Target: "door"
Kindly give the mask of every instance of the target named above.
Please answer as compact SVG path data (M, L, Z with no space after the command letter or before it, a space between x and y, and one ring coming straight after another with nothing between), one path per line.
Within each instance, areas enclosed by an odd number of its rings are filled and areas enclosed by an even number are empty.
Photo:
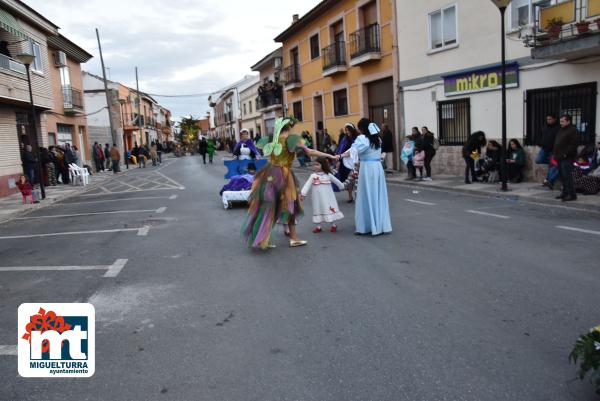
M395 124L394 91L392 78L388 78L381 80L366 84L368 111L369 118L374 122L381 127L384 124L388 126L392 133L394 138L394 169L398 169L398 155L399 139Z
M322 130L324 126L323 121L323 103L322 96L318 96L313 98L313 111L314 131Z

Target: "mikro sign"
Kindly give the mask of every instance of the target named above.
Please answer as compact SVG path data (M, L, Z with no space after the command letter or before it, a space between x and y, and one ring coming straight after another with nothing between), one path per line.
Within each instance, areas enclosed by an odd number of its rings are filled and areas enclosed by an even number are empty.
M490 68L468 71L443 77L444 81L445 95L450 96L496 90L501 89L502 81L502 68L500 64L499 66L490 67ZM519 65L516 63L506 64L506 88L514 88L519 86Z

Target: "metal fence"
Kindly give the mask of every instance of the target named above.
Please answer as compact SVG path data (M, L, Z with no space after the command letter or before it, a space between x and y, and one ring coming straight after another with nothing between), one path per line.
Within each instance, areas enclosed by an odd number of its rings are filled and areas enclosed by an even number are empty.
M546 123L546 117L550 114L560 115L569 114L573 118L572 122L582 134L582 144L593 144L595 140L597 91L597 82L583 84L543 89L530 90L526 92L526 108L527 112L526 125L526 132L524 140L525 145L536 145L540 143L543 128Z
M365 54L380 52L380 33L379 24L375 23L363 28L351 34L350 35L349 45L350 49L350 57L353 58L359 57Z
M346 66L346 50L345 41L338 41L327 47L322 49L323 71L338 66Z
M471 131L470 112L470 98L438 102L438 117L439 141L441 145L448 146L452 146L463 145L467 140Z

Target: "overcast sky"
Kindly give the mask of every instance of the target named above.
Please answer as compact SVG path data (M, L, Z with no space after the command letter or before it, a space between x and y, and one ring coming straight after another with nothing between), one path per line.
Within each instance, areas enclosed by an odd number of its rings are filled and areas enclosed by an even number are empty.
M112 80L134 87L135 83L134 67L139 66L140 90L150 93L172 95L212 92L249 74L254 74L249 67L279 46L272 39L290 25L293 13L303 15L317 4L320 0L297 0L291 1L269 0L106 0L23 0L29 5L60 27L61 33L95 56L82 67L89 72L100 75L101 70L94 28L99 27L107 72ZM175 118L192 114L196 117L204 116L208 108L206 96L193 98L172 98L156 97L157 101L171 110Z

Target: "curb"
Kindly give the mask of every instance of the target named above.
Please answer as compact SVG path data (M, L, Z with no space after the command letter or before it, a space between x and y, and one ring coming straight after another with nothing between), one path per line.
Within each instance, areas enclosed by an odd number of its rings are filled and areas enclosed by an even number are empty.
M31 205L31 207L25 209L19 210L9 216L5 217L4 216L0 217L0 225L11 221L17 218L52 205L56 203L60 202L70 197L78 195L94 189L112 178L110 177L105 180L89 185L85 187L79 187L83 190L75 192L58 195L49 199L47 198L41 202L36 204Z
M581 211L600 213L600 206L584 204L566 204L558 200L532 197L520 195L512 195L509 193L503 193L498 190L494 192L474 189L475 190L443 186L435 186L423 185L413 182L405 182L394 180L387 180L387 183L392 185L416 188L426 190L433 190L458 193L467 195L500 199L510 201L545 205Z

